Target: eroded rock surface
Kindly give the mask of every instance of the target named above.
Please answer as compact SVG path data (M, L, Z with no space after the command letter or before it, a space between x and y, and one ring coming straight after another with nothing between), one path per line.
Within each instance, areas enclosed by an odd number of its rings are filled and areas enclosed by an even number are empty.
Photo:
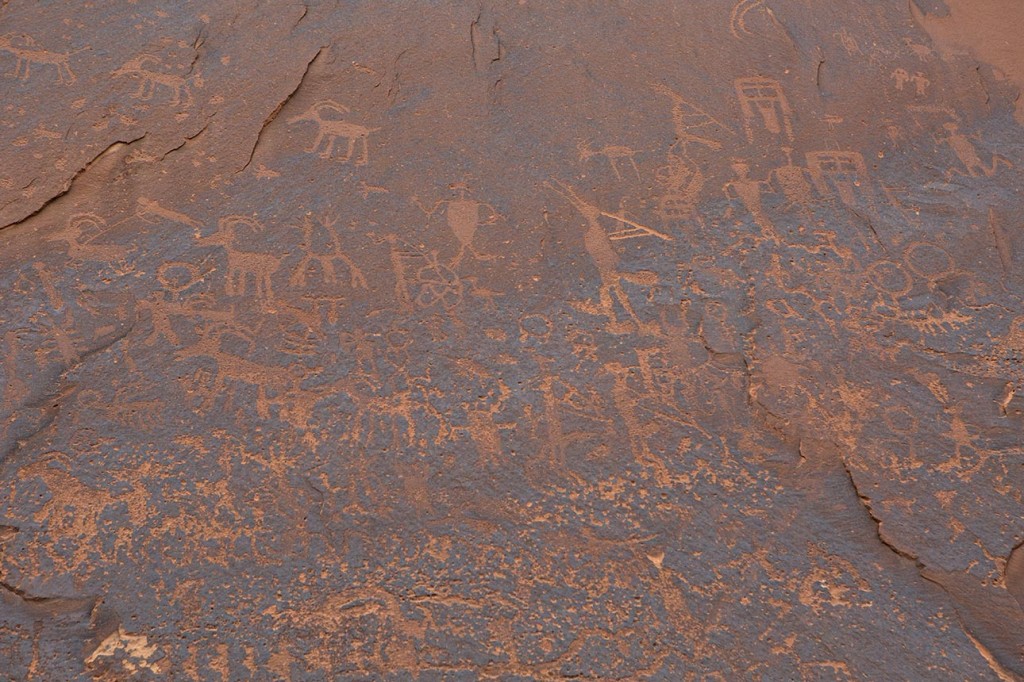
M1024 471L1023 179L1020 10L1014 0L591 2L101 2L67 5L11 0L0 7L0 387L0 678L15 680L507 680L1024 680Z

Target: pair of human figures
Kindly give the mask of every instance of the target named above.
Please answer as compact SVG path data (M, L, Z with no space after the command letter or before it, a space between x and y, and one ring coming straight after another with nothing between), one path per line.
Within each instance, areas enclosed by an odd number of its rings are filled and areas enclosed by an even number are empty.
M750 166L746 161L738 159L733 161L732 167L735 177L724 185L724 191L728 199L739 201L750 214L767 239L780 244L781 239L773 223L764 208L762 198L763 194L779 191L786 197L788 207L796 208L806 215L810 214L814 191L813 183L808 170L795 164L792 159L792 149L784 148L788 163L773 170L769 175L768 180L760 180L750 177Z

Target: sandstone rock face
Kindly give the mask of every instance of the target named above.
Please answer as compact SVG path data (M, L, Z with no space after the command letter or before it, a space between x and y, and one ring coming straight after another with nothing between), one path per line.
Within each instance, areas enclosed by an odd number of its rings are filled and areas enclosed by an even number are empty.
M0 672L2 680L1024 680L1024 267L1021 13L1017 1L705 0L258 3L248 0L57 3L10 0L0 8Z

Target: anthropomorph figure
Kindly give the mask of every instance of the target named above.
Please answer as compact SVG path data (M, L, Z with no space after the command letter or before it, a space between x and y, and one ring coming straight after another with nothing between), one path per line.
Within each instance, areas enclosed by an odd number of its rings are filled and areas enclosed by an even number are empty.
M469 189L465 183L453 183L450 188L456 196L450 199L440 200L429 210L424 207L415 196L411 199L429 218L443 206L447 225L459 243L459 250L448 267L455 268L460 264L468 250L474 259L486 261L494 260L497 256L479 253L472 244L478 228L494 224L500 217L494 207L484 202L480 202L468 197ZM481 218L482 210L487 217Z
M734 200L739 200L751 215L766 237L776 242L780 241L772 222L765 212L762 203L762 191L770 191L769 183L749 177L749 166L744 160L734 160L731 166L737 177L725 184L724 189L727 198Z
M559 182L559 187L549 186L570 202L586 220L587 228L584 234L584 247L600 275L599 306L595 311L605 316L609 322L609 332L620 333L629 330L629 326L618 322L613 299L613 295L640 331L656 330L656 326L642 322L633 308L622 284L623 280L649 286L657 284L657 277L653 273L645 272L631 273L621 272L618 267L619 257L613 246L612 239L600 222L602 216L622 220L619 216L602 211L599 207L586 201L571 188ZM664 237L649 228L640 226L627 231L630 236L650 235ZM643 232L637 232L641 227Z
M974 144L967 135L963 134L955 122L948 122L942 126L946 132L946 136L938 140L951 148L966 170L966 174L971 177L977 177L981 176L990 177L995 174L1000 164L1012 169L1012 164L1005 158L997 154L992 154L991 166L986 166L980 157Z
M814 189L813 184L813 177L807 169L794 163L792 159L792 149L784 146L782 150L786 155L787 159L786 164L778 167L771 171L769 178L775 188L781 191L786 198L788 207L793 208L795 207L808 216L813 206Z

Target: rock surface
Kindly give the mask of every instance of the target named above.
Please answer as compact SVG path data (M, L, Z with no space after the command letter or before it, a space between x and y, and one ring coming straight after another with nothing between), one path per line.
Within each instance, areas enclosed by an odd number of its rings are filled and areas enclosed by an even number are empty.
M249 0L60 3L7 0L0 9L0 587L0 678L14 680L986 680L1024 680L1024 232L1024 53L1017 0L706 0L259 3Z

